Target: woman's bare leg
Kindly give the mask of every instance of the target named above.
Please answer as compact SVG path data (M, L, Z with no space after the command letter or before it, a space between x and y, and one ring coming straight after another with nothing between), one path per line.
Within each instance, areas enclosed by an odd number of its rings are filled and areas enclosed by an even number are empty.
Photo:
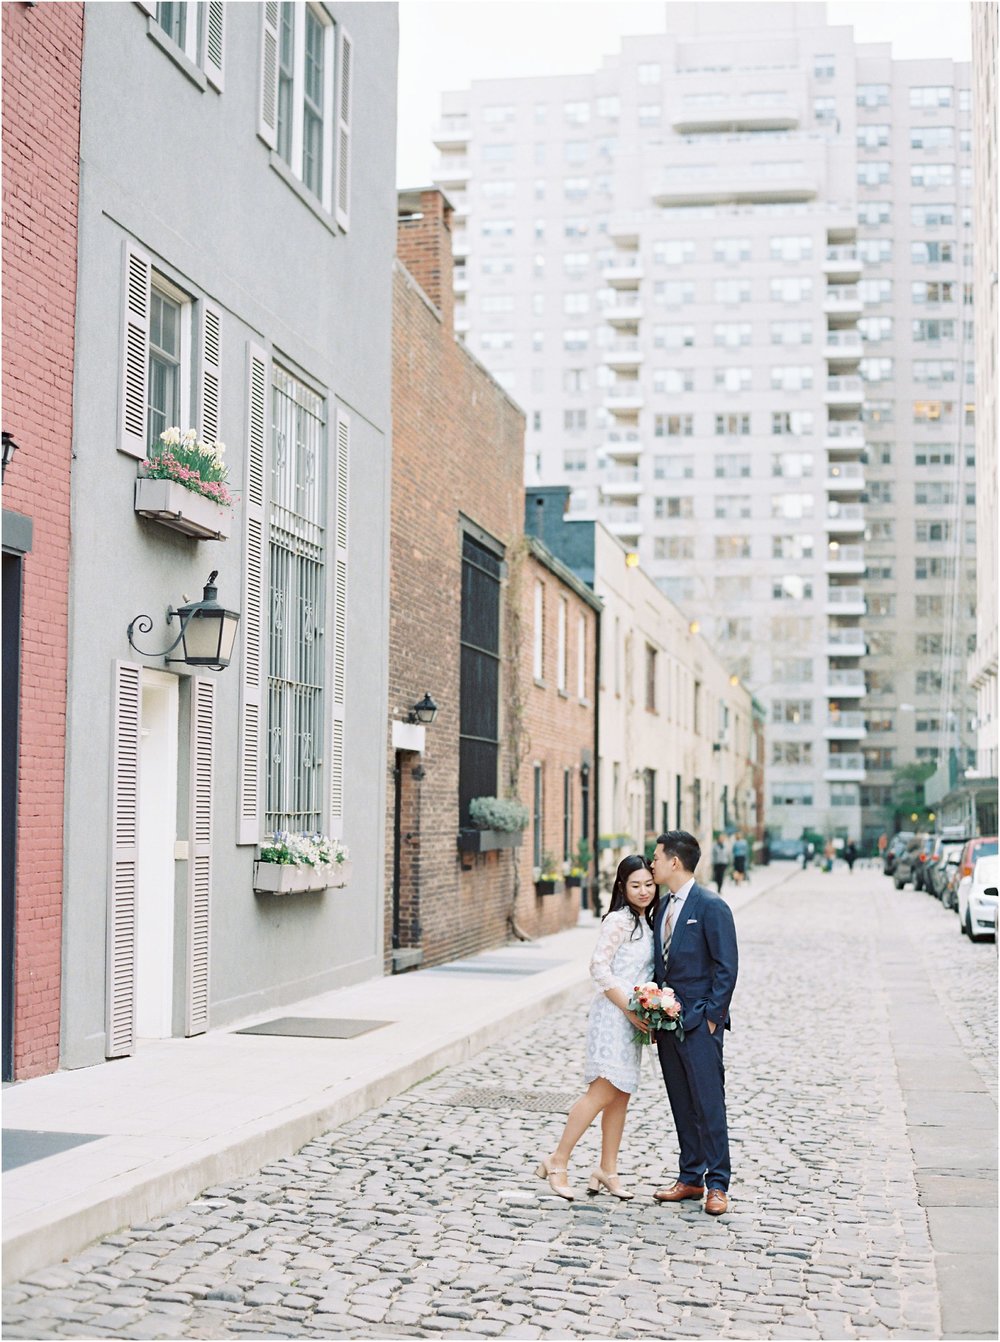
M602 1138L600 1168L608 1176L617 1174L617 1163L630 1097L629 1093L616 1090L616 1095L605 1107L602 1113Z
M562 1136L550 1159L550 1164L557 1169L566 1168L573 1149L581 1137L599 1113L623 1094L604 1078L598 1078L591 1082L586 1092L570 1109Z

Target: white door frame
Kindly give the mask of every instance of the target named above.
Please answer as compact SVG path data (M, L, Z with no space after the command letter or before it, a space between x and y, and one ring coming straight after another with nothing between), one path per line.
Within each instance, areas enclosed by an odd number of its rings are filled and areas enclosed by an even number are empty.
M177 827L179 680L174 674L143 668L141 676L142 703L138 819L138 863L135 970L136 1036L140 1038L168 1038L173 1032L175 945L175 867Z

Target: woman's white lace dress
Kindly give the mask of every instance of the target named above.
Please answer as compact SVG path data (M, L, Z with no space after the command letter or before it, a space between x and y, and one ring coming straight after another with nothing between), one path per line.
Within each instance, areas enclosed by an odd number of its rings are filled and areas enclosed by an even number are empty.
M603 995L607 989L619 985L629 996L636 985L651 980L653 972L653 934L645 919L641 919L638 928L629 909L621 909L607 915L602 923L599 938L590 965L590 973L598 991L590 1010L585 1053L585 1079L588 1083L600 1077L607 1079L618 1089L631 1093L638 1089L642 1046L633 1041L634 1027L622 1011Z

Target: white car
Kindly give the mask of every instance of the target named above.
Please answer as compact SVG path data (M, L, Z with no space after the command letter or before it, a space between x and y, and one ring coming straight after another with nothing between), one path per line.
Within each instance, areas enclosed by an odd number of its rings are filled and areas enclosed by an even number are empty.
M994 855L980 858L976 861L971 877L964 877L957 887L958 913L962 932L974 941L983 936L996 935L998 895L997 889L1000 876L1000 856Z

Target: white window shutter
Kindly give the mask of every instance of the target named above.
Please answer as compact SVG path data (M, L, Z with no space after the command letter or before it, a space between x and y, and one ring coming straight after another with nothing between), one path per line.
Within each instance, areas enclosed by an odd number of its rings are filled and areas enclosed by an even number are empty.
M256 844L261 837L261 760L268 650L267 591L268 536L267 515L267 461L269 362L265 350L248 341L247 444L244 477L245 544L242 627L243 653L241 679L238 778L238 844Z
M138 856L138 805L142 690L140 665L118 661L115 665L112 730L111 816L110 863L107 919L106 1000L106 1057L129 1056L134 1050L136 919Z
M333 661L330 688L330 717L331 723L329 783L330 807L330 834L336 837L343 837L344 746L347 636L348 525L350 446L350 418L338 405L335 422L335 499L333 541Z
M351 128L351 112L353 73L353 41L341 27L339 37L339 75L336 92L337 123L336 134L337 155L335 213L336 222L346 231L350 224Z
M149 256L126 239L124 246L122 313L123 331L119 449L139 459L145 459L147 446L147 396L152 264Z
M205 15L203 33L203 50L201 54L201 66L209 83L219 92L223 92L223 64L225 21L225 6L222 0L207 0L205 7Z
M258 134L272 150L277 143L279 52L279 6L276 0L266 0L261 6L261 81L258 123Z
M219 416L221 373L221 342L222 316L219 310L206 303L202 307L200 354L200 429L203 440L209 444L219 439Z
M209 991L210 917L212 877L212 820L215 710L215 681L208 678L194 678L191 687L191 715L188 850L187 929L186 960L187 969L185 1031L187 1037L208 1030Z

